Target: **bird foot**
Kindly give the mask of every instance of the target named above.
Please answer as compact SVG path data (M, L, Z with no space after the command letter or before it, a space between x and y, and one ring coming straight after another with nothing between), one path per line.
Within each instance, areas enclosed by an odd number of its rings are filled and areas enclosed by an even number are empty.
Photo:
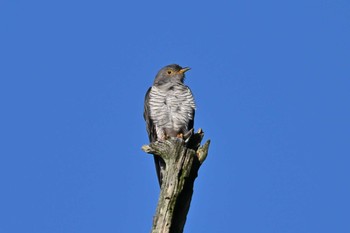
M178 133L176 137L180 139L184 139L184 134L180 133L179 134Z

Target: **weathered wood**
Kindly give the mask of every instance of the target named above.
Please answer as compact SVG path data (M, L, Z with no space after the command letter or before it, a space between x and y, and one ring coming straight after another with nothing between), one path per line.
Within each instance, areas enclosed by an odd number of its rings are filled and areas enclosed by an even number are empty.
M173 138L163 142L154 142L149 145L145 145L141 148L147 153L154 154L160 156L166 162L166 169L161 188L157 209L153 221L152 233L182 233L186 221L186 217L189 210L191 200L193 192L193 185L198 173L199 168L206 158L208 151L210 142L209 140L201 147L199 147L204 134L201 129L189 139L187 143L183 139Z

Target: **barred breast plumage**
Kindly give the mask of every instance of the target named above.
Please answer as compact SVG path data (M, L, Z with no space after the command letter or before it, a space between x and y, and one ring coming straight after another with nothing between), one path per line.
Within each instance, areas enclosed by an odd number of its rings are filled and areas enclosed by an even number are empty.
M194 117L195 104L193 96L189 88L183 84L179 83L179 84L168 83L158 87L154 85L150 91L149 98L149 102L150 116L155 126L158 139L166 139L166 137L176 137L180 133L185 134L188 130L188 124Z

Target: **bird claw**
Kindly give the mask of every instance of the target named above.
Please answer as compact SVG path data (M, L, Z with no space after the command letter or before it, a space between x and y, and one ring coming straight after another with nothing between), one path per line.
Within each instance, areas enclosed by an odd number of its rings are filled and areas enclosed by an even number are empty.
M187 132L183 137L186 143L187 143L192 136L194 131L193 127L192 129Z

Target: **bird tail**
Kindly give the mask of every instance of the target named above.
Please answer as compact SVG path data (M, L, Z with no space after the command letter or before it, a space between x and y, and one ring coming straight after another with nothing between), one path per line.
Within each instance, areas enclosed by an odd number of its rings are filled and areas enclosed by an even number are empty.
M162 184L162 180L164 176L165 168L165 163L163 159L156 155L154 155L154 159L156 170L158 180L160 188Z

